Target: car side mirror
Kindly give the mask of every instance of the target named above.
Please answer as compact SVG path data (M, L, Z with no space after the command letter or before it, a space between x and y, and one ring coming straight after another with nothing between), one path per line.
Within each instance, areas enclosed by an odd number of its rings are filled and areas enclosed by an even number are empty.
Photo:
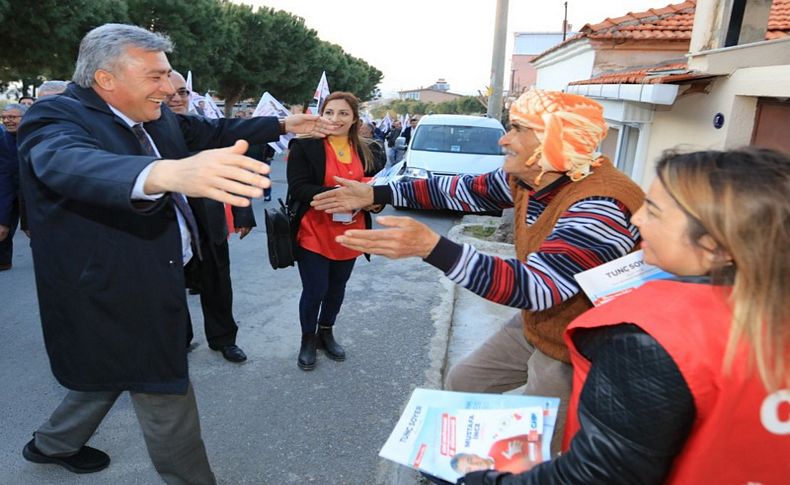
M406 147L406 138L401 136L396 139L394 148L398 149L402 149Z

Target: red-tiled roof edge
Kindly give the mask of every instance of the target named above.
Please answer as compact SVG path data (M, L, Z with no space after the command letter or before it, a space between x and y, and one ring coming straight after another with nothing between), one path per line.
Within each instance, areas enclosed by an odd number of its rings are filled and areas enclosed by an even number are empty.
M603 74L591 79L576 81L569 83L569 85L619 84L669 84L714 76L697 71L689 70L686 63L674 63L645 68Z
M533 62L571 43L581 39L590 37L592 34L604 28L605 24L609 24L607 28L621 25L626 22L613 22L621 19L630 18L634 20L625 25L621 26L625 27L639 24L644 22L645 16L641 19L636 17L640 15L650 13L655 13L655 20L650 21L660 20L683 13L690 8L693 13L696 4L696 0L688 0L678 3L670 4L658 9L652 8L642 12L630 12L624 16L615 18L607 18L603 21L596 24L586 24L581 28L579 33L552 47L539 54L532 60ZM659 15L658 11L663 11ZM648 17L653 19L654 17Z

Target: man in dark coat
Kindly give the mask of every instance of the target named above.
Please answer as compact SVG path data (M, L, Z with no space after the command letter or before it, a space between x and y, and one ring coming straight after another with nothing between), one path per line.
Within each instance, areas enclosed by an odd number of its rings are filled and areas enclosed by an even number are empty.
M90 31L81 42L73 82L64 94L40 100L28 112L18 132L22 187L28 206L37 289L45 343L55 378L69 390L63 401L24 448L23 456L31 462L57 464L80 474L104 469L110 461L105 453L85 445L122 391L129 391L154 466L167 483L215 484L202 439L195 398L188 374L185 343L189 317L186 301L183 265L201 254L195 219L183 197L207 197L234 205L249 206L248 197L259 197L268 183L266 165L243 156L248 144L276 140L286 130L302 133L325 133L324 124L314 116L300 115L284 119L216 120L176 115L161 104L173 91L167 54L173 46L167 37L130 25L107 24Z
M201 244L202 259L193 258L185 268L187 286L199 290L202 310L204 318L204 330L208 344L211 349L220 351L225 359L234 362L243 362L248 357L236 343L237 327L232 311L232 291L228 240L228 228L224 205L211 199L190 197L188 201L194 213L200 231L202 235ZM186 81L180 73L173 71L170 76L175 93L167 98L167 105L174 113L188 115L189 97L190 93L186 85ZM252 207L232 207L234 229L243 239L256 224ZM188 330L187 342L191 342L193 336L191 326Z
M2 121L4 128L0 133L0 271L10 270L12 266L13 246L13 238L18 224L20 212L19 189L19 165L17 149L17 129L23 115L27 110L27 106L20 104L9 104L2 110Z

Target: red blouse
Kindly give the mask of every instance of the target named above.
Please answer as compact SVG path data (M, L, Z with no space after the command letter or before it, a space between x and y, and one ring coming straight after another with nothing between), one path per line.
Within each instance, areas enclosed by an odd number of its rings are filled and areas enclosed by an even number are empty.
M333 260L347 260L356 258L363 253L344 247L336 242L335 238L350 229L365 229L365 221L362 211L357 212L350 223L336 222L332 220L332 214L310 208L302 218L297 237L299 246ZM355 149L351 146L352 162L348 164L340 162L329 142L325 138L324 145L326 162L324 186L336 186L335 176L358 181L364 181L364 168Z

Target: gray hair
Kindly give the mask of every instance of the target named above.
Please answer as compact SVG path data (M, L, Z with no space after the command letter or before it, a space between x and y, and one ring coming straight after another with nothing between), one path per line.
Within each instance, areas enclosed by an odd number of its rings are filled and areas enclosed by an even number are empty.
M151 32L137 26L111 23L105 24L90 31L81 41L75 70L72 80L81 87L88 88L93 86L95 72L100 69L111 71L126 53L127 47L136 47L149 52L172 52L173 44L169 37L163 34Z
M52 95L59 94L65 91L68 85L68 81L58 80L49 80L42 83L38 88L38 96L39 98Z
M5 112L11 110L18 110L22 116L23 115L24 115L29 108L26 105L17 103L11 103L6 105L2 108L2 112Z

